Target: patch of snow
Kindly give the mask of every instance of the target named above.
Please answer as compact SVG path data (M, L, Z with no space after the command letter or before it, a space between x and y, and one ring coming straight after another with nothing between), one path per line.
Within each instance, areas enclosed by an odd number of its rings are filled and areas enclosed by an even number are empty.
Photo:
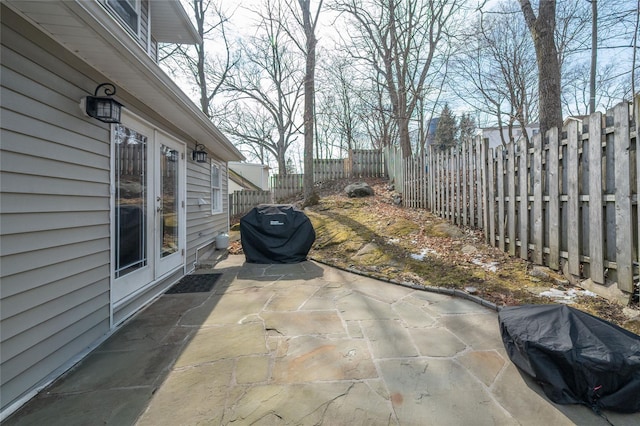
M393 238L388 240L389 243L395 244L400 242L400 239L396 238Z
M497 272L498 263L496 262L492 262L486 263L482 262L482 260L476 258L472 260L472 263L483 268L484 269L490 272Z
M578 297L581 296L594 297L598 296L592 292L587 290L583 290L571 289L567 291L564 291L556 289L550 289L550 290L539 293L540 296L547 297L551 298L559 302L564 303L570 303Z
M412 259L420 261L423 261L428 254L436 254L438 253L434 250L427 248L426 248L422 250L420 254L412 254L410 255Z

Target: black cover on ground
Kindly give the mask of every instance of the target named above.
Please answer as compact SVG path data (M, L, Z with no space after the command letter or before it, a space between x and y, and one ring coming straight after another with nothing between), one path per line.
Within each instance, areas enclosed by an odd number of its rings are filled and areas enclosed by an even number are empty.
M240 220L241 243L247 262L252 263L296 263L304 261L316 237L314 229L308 217L300 210L291 205L281 205L263 204L254 208Z
M526 305L524 306L503 308L499 314L500 329L505 347L513 363L541 384L546 395L553 401L560 404L584 403L596 410L605 409L623 412L640 412L640 337L611 323L565 305Z

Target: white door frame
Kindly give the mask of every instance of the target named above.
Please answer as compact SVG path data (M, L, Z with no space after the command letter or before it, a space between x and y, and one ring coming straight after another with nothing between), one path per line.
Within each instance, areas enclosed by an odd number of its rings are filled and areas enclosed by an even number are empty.
M141 293L152 287L165 276L185 266L186 236L186 144L160 130L145 120L123 109L121 125L132 129L147 136L146 185L146 220L144 229L146 237L146 265L117 279L115 270L117 249L116 244L116 200L117 192L115 168L115 149L116 127L112 125L111 148L111 196L110 200L111 232L110 316L111 326L113 326L114 311ZM160 180L160 145L165 145L178 152L177 158L179 174L178 179L178 212L178 250L171 255L161 258L162 216L158 210L158 195L161 187Z

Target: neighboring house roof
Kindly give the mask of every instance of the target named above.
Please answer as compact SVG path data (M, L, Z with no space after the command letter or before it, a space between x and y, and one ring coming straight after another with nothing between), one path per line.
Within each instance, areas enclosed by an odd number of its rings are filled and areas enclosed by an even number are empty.
M261 190L261 188L239 174L230 168L228 169L229 179L245 189L252 190Z
M573 121L577 121L581 122L585 120L586 118L588 121L589 116L587 115L577 115L575 116L569 116L564 119L563 124L565 126L570 123L569 122Z
M82 0L56 1L2 0L87 63L106 76L118 89L116 97L125 105L134 104L150 115L166 120L174 125L176 133L182 136L186 142L201 142L222 161L243 161L244 157L177 85L127 32L99 2ZM178 0L151 0L152 35L158 40L177 43L192 43L199 38ZM88 81L87 94L93 94L93 83Z
M500 127L498 126L490 126L492 127L486 127L480 129L483 131L499 131ZM539 123L535 122L534 123L530 123L525 126L528 129L538 129L539 127ZM519 124L514 124L514 129L521 129L521 125ZM503 125L501 129L506 130L507 129L507 125Z

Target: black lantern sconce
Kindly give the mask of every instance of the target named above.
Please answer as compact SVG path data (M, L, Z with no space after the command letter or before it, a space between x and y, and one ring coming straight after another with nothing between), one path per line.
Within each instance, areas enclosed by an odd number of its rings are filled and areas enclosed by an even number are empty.
M192 153L192 159L197 162L200 163L205 163L208 161L207 156L208 158L207 152L204 150L205 146L201 144L197 143L196 143L194 151Z
M110 83L102 83L95 88L94 96L87 96L85 102L85 111L89 116L106 123L120 123L121 111L122 105L111 97L116 94L116 89L114 85ZM98 96L99 89L103 89L105 96Z

